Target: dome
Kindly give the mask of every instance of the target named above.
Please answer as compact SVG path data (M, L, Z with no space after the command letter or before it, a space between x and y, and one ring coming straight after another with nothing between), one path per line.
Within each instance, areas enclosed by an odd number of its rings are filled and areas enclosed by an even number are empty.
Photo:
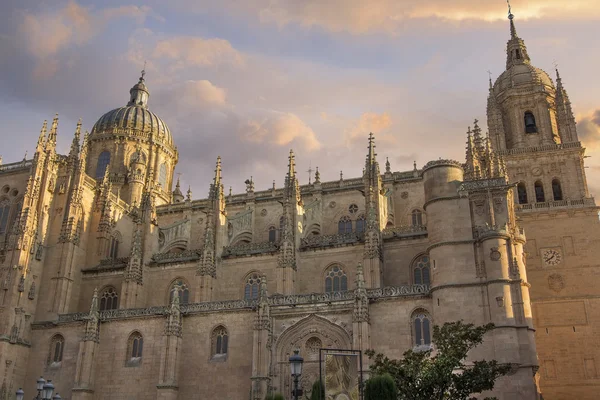
M157 138L164 137L164 141L170 145L173 145L172 137L169 129L164 121L145 107L140 105L128 105L110 111L103 115L95 124L91 131L91 135L107 134L121 134L130 132L136 136L153 137Z
M505 71L499 76L494 85L494 91L498 94L506 89L523 85L543 85L554 89L554 84L549 76L546 72L527 63L514 65L509 69Z
M161 139L166 143L173 146L173 140L169 129L164 121L155 114L149 110L147 106L149 94L144 78L145 73L143 70L138 82L130 90L130 99L127 105L110 111L105 114L97 121L92 129L90 136L103 134L128 135L139 136L149 138Z

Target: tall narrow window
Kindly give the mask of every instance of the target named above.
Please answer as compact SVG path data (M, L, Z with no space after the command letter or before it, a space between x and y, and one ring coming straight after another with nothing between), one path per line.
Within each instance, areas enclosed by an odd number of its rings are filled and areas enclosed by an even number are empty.
M268 232L268 238L269 242L276 242L277 240L277 228L274 226L270 226Z
M352 223L351 219L347 216L343 216L339 221L338 224L338 233L340 234L351 233L352 231Z
M258 273L254 272L247 277L244 289L244 298L247 300L251 300L258 299L259 294L260 286L262 279Z
M545 202L545 198L543 185L541 181L536 181L534 185L535 190L536 202Z
M416 346L431 345L431 328L430 317L424 310L420 310L414 314L413 319L413 324L415 343Z
M535 118L532 112L528 111L524 114L525 129L526 133L537 133L537 129L536 122Z
M189 303L189 296L190 292L187 284L184 280L180 279L176 279L172 284L170 288L169 295L169 303L173 302L173 298L175 290L178 290L180 304L185 304Z
M108 258L113 259L113 260L118 258L119 252L119 245L121 241L121 236L119 232L115 232L111 238L111 242L109 250Z
M527 204L528 202L527 191L526 186L524 182L520 182L517 186L518 200L519 204Z
M118 295L114 287L109 287L104 289L100 297L100 302L99 307L100 311L117 309L118 305Z
M57 334L52 337L50 345L50 352L48 360L49 364L62 362L64 346L65 341L63 335Z
M220 325L213 330L211 337L211 344L212 356L221 358L227 355L228 349L228 334L227 330L224 326Z
M521 59L521 53L520 49L516 49L515 51L516 59L519 59L517 60Z
M10 212L11 205L9 200L7 199L2 199L4 200L0 200L0 234L4 234L7 230L8 224L8 220Z
M559 180L555 178L552 182L553 199L556 201L563 200L563 197L561 185Z
M166 190L167 180L167 168L166 163L161 163L159 171L158 182L163 190Z
M356 232L358 233L362 233L366 231L366 222L365 217L366 216L362 215L358 217L356 221Z
M424 255L415 260L413 267L413 280L414 284L430 285L430 258L426 255Z
M99 156L97 164L96 173L96 179L99 179L103 177L108 166L110 162L110 152L106 151L103 151Z
M136 331L131 334L128 341L128 355L131 361L138 361L142 358L143 352L143 337L140 333Z
M415 227L424 225L423 224L422 211L418 209L414 209L411 214L412 218L412 226L416 226Z
M327 293L343 291L347 291L347 278L346 274L343 270L340 265L334 265L327 270L325 277L325 292Z

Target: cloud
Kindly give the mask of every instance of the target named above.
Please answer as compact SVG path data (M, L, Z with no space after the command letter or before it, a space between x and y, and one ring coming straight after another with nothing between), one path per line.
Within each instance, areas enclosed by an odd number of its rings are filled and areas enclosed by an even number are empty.
M228 65L239 67L244 66L244 58L240 52L234 49L228 41L223 39L205 39L198 37L189 36L187 37L177 37L161 40L157 42L152 54L152 58L159 59L164 58L175 62L174 68L178 69L191 66L203 67L212 66Z
M247 121L241 128L241 134L243 139L250 142L259 143L273 143L279 146L289 146L292 142L300 144L309 151L318 150L321 145L317 139L316 135L312 129L296 115L290 113L274 112L270 112L266 115L259 119L254 118Z
M180 0L174 2L177 6L204 13L208 9L216 9L241 16L254 18L262 23L275 24L281 27L294 24L309 28L317 27L332 32L348 32L354 34L367 34L377 32L396 34L402 33L407 22L411 20L440 20L451 22L471 20L480 21L492 21L505 20L508 14L505 2L496 2L476 0L460 0L456 1L440 0L326 0L248 0L241 2L234 0L223 0L217 3L206 0ZM588 19L599 17L600 12L596 2L587 0L531 0L512 9L519 19L541 18Z
M600 149L600 108L590 114L581 116L578 118L577 129L579 138L583 143L587 147L593 149Z
M37 65L33 72L35 77L42 78L53 76L59 67L58 53L73 46L80 46L87 43L105 27L108 22L116 18L125 17L134 19L141 24L151 12L150 7L124 6L95 11L79 5L76 1L72 0L62 8L55 11L42 13L32 13L25 11L21 13L21 20L15 40L22 44L27 52L37 61Z
M389 130L392 125L392 119L389 113L385 112L379 114L374 112L365 112L356 120L351 122L351 126L347 130L347 136L349 140L354 140L358 139L363 140L365 136L370 133L379 134L378 137L380 140L384 140L385 135L384 133Z

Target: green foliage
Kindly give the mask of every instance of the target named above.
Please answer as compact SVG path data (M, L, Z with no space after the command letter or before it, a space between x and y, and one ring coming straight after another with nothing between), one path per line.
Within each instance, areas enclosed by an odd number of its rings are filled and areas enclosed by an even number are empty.
M274 393L272 394L268 394L265 398L265 400L285 400L284 396L282 394L278 393Z
M398 395L396 385L392 377L388 373L383 375L376 375L367 380L365 388L365 400L396 400Z
M325 400L325 389L321 381L319 380L318 380L313 383L311 391L311 395L310 400Z
M372 350L365 352L372 361L370 369L372 374L378 375L389 374L395 382L398 390L398 400L466 400L471 399L470 395L493 389L496 379L507 374L512 368L508 365L502 365L494 360L488 361L484 360L471 363L465 365L464 361L469 351L483 342L483 338L486 333L494 328L493 323L478 327L458 321L451 323L445 323L442 327L434 326L433 333L433 341L437 350L417 351L409 350L404 353L403 359L399 360L390 359L381 353L377 354Z

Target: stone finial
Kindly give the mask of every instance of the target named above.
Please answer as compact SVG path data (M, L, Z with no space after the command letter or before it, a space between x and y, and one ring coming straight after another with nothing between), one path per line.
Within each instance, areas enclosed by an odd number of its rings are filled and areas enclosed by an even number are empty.
M315 179L314 183L316 184L320 184L321 183L320 178L320 174L318 166L316 168L315 175Z
M391 172L391 165L389 161L389 159L390 158L386 157L386 164L385 162L386 170L386 174L390 174Z
M191 184L190 186L189 184L188 189L186 193L186 199L189 203L190 202L192 201L192 197Z

